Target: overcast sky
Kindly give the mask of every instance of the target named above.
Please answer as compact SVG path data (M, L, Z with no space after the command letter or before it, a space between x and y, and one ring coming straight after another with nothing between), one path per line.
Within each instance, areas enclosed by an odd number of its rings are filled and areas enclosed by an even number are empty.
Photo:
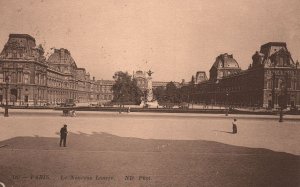
M153 79L159 81L179 81L183 79L190 80L192 75L200 70L208 72L216 57L222 53L231 53L243 69L247 68L251 62L251 57L264 43L273 41L286 42L294 60L300 59L300 0L294 0L194 0L86 0L82 1L72 0L39 0L0 0L0 49L4 46L10 33L26 33L36 38L37 44L42 44L47 52L51 52L51 47L68 49L79 67L84 67L90 74L98 79L112 79L114 72L119 70L131 72L137 70L154 70Z

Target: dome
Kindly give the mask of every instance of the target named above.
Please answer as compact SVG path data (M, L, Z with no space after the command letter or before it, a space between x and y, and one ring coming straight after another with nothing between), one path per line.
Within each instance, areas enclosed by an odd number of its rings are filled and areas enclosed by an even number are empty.
M49 64L61 64L59 65L65 64L69 65L73 67L77 67L77 66L69 51L66 49L62 48L60 49L54 49L54 53L49 56L48 61Z
M143 71L139 70L135 72L137 73L135 74L143 74Z
M226 53L224 54L222 54L217 57L215 63L213 65L214 67L219 68L239 68L239 64L237 62L233 57L233 55L229 55Z
M145 73L143 71L139 70L134 73L134 78L146 78Z

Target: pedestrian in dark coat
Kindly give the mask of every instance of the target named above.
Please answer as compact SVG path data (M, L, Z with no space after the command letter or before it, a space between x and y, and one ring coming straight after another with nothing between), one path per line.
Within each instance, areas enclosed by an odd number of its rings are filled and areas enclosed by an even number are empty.
M68 131L67 130L67 126L65 123L64 127L61 128L60 133L60 145L61 147L63 142L63 146L66 147L66 142Z
M232 133L235 134L237 133L237 119L234 119L233 123L232 121L232 131L233 129Z

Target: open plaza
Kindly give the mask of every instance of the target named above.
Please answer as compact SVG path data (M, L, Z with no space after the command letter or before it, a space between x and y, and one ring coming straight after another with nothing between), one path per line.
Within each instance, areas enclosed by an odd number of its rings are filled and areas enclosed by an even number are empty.
M300 125L300 116L284 116L284 122L278 123L278 116L251 115L197 114L151 113L130 113L77 111L77 117L63 117L61 111L47 110L31 110L9 109L9 117L1 117L0 134L0 181L8 186L299 186L300 160L299 135ZM66 123L68 127L67 147L59 147L59 130ZM237 119L238 133L232 134L232 122L235 117Z

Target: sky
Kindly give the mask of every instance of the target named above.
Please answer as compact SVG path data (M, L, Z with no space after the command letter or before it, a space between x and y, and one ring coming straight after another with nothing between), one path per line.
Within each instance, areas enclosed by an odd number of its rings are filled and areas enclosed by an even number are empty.
M286 42L294 60L300 59L300 0L163 0L59 0L0 0L0 49L7 43L9 33L29 34L35 38L37 44L42 44L47 55L51 54L51 48L65 48L69 50L78 67L83 67L93 76L97 79L111 79L115 71L128 71L131 75L133 71L141 70L146 71L150 69L154 72L152 76L154 81L180 81L184 79L188 82L197 71L206 71L207 75L216 57L223 53L233 54L242 69L246 69L252 61L251 56L258 50L262 44L269 42Z

